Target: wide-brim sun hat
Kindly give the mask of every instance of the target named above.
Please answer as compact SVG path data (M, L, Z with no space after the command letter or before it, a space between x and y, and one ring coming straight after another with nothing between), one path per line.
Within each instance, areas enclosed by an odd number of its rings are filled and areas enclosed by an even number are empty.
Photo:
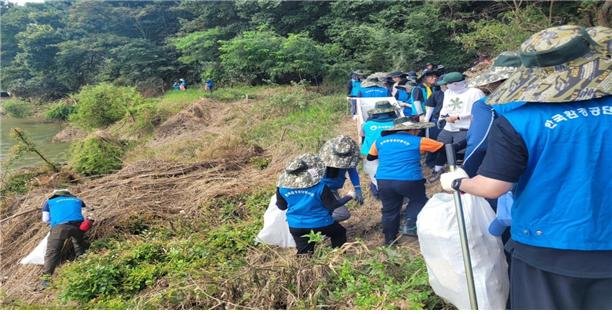
M386 133L398 131L414 130L425 129L435 126L434 122L415 122L411 120L407 117L401 117L394 120L394 124L393 128L384 131L381 133Z
M583 27L572 25L566 25L546 29L533 35L521 45L519 53L523 65L490 95L487 102L491 104L501 104L517 101L555 103L561 103L605 97L612 93L612 81L609 76L612 64L612 60L597 50L599 48Z
M443 78L443 83L447 85L450 84L458 82L463 81L465 80L465 76L462 73L458 72L448 72L450 73L446 73Z
M388 101L387 100L383 100L381 101L377 101L375 104L374 108L371 109L367 111L368 115L371 116L376 114L391 113L395 113L395 109L393 105Z
M422 80L425 76L430 76L434 75L439 76L441 73L441 69L436 69L428 70L430 69L425 69L419 74L417 79L418 81Z
M612 54L612 28L601 26L597 26L593 27L588 27L586 30L589 35L600 47L599 47L603 53L607 54L608 58L610 58Z
M480 87L507 79L518 70L521 65L521 60L519 54L515 52L506 51L508 52L503 52L494 60L492 65L485 69L475 76L467 79L469 87Z
M375 72L377 73L370 74L361 84L362 87L370 87L374 86L385 87L385 82L388 76L387 73L381 72Z
M327 167L339 168L344 169L357 167L360 157L360 151L356 142L348 136L344 135L339 136L325 142L320 151L319 156L323 162Z
M283 172L279 177L277 184L279 187L292 188L309 188L319 183L325 175L325 165L321 159L316 155L311 153L307 153L299 156L289 162Z
M51 192L50 196L58 196L69 195L73 195L71 191L67 189L55 189Z

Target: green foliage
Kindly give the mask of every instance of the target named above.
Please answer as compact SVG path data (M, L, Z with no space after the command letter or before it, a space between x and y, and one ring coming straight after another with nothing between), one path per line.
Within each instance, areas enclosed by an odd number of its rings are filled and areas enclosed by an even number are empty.
M27 172L23 173L20 173L12 175L5 179L3 179L0 189L0 197L5 197L10 194L23 194L27 192L29 184L34 177L36 177L36 173L32 172Z
M3 109L11 116L17 118L24 118L30 116L32 113L32 107L31 103L23 100L15 99L8 99L6 100L2 100L0 103Z
M71 114L75 112L75 107L66 100L61 100L54 103L46 110L45 115L46 119L61 121L67 121Z
M316 80L321 78L326 61L325 58L325 52L323 48L305 34L290 34L283 42L279 50L275 56L277 60L277 65L270 70L270 77L277 82L284 83L294 81L298 82L304 80Z
M105 83L93 86L86 86L77 94L73 96L77 100L76 111L71 117L71 120L83 128L90 129L108 126L124 117L128 112L129 109L138 107L143 102L143 98L134 88L124 87L118 87Z
M79 173L86 175L97 175L110 173L121 168L123 163L121 159L125 151L123 145L111 139L101 136L92 135L81 141L72 144L70 149L71 158L69 162L72 168Z

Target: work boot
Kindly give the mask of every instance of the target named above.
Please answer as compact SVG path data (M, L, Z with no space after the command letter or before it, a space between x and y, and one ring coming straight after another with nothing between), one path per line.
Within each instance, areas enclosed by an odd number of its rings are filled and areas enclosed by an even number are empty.
M405 221L400 227L400 234L415 237L417 236L417 231L416 222L409 218L405 220Z

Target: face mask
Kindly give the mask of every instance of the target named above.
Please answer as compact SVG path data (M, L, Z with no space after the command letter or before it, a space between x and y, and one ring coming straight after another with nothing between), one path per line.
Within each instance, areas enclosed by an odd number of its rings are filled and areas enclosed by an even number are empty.
M447 83L447 88L452 91L457 92L461 92L467 89L467 84L465 80L463 81L456 82L448 84Z

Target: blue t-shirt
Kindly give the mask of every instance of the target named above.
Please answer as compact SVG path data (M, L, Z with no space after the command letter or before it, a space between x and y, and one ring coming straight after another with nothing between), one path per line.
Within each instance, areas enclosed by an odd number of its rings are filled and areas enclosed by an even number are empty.
M368 155L369 150L374 142L381 137L382 131L390 129L393 127L393 118L386 118L384 119L371 119L364 123L362 127L364 136L364 140L361 147L360 153L364 156Z
M375 142L376 148L378 152L379 164L375 177L377 180L390 180L413 181L422 180L423 178L420 162L420 149L421 137L416 136L406 133L398 132L384 135Z
M83 201L74 196L55 196L45 201L42 207L42 211L46 211L49 212L51 227L73 221L84 221L81 210L85 205Z
M380 97L389 97L391 96L391 92L386 88L377 86L372 86L370 87L360 87L358 92L357 97L369 98Z

